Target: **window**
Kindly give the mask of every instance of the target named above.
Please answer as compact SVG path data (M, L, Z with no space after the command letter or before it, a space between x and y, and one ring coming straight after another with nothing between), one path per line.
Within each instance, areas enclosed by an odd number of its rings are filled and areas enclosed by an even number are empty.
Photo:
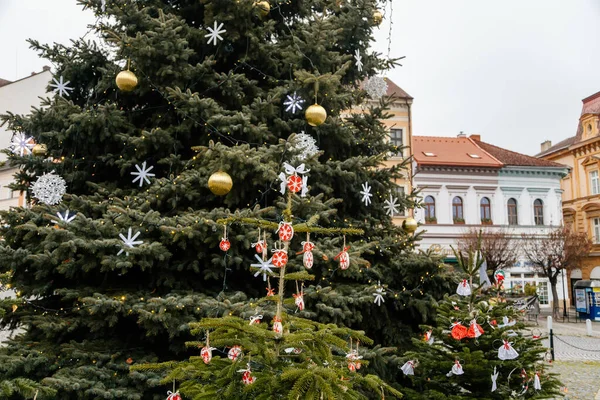
M600 218L594 218L593 221L593 243L600 243Z
M401 156L402 154L403 140L403 130L401 129L391 129L390 132L390 141L392 145L397 147L397 151L396 151L395 155Z
M548 283L543 281L539 281L537 285L537 291L539 303L542 305L548 305L549 303L548 288Z
M467 153L469 157L476 159L481 159L481 156L480 156L476 154Z
M436 157L436 154L431 152L423 152L423 154L427 157Z
M590 183L590 190L592 195L599 194L600 192L600 184L599 180L598 171L596 170L597 171L592 171L589 173Z
M431 222L436 219L435 206L435 199L431 196L427 196L425 199L425 216L426 222Z
M538 199L537 198L534 202L534 221L535 225L544 225L543 216L543 204L542 200Z
M510 225L518 225L517 203L517 202L514 198L510 198L507 203L508 223Z
M488 197L483 197L480 202L480 208L481 218L482 222L491 222L491 203Z
M452 213L454 222L464 222L463 209L463 199L457 196L453 198L452 205Z

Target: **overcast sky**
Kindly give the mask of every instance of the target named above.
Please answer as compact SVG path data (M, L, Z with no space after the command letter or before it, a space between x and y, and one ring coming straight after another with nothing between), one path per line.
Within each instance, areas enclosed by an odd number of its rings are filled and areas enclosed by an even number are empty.
M556 142L574 134L581 109L581 99L600 90L600 0L394 0L392 57L406 56L402 66L387 75L415 98L413 108L413 134L418 135L454 136L460 132L481 134L483 140L512 150L530 154L538 153L540 142L546 139ZM0 0L0 78L14 80L40 70L47 62L38 58L25 41L29 37L45 42L67 42L86 33L95 16L88 12L83 13L74 0ZM377 32L376 50L387 54L388 18Z

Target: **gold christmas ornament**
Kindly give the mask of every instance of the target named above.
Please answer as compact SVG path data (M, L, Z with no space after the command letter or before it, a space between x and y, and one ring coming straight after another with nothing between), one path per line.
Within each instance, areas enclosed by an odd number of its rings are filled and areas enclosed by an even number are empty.
M128 70L124 70L119 73L116 78L116 83L118 88L123 91L127 92L131 91L137 86L138 80L134 73Z
M254 8L255 6L263 17L268 15L270 11L270 5L268 1L263 0L261 1L256 1L254 4Z
M376 25L380 25L383 19L383 17L382 13L378 10L376 10L373 14L373 21Z
M47 146L44 144L37 144L33 147L32 152L35 156L42 157L46 156L47 152Z
M305 113L305 117L309 125L314 126L318 126L324 123L327 117L327 113L325 109L321 106L316 103L307 108Z
M227 194L231 189L233 185L232 179L230 175L223 171L217 171L211 175L208 181L208 187L212 193L218 196L223 196Z
M417 222L414 218L410 217L406 219L402 222L402 227L407 233L411 233L415 232L418 227L418 223Z

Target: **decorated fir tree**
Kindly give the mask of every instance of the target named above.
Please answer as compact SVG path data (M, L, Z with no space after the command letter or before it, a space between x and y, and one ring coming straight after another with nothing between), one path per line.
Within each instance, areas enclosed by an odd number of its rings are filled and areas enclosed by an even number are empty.
M236 328L244 352L270 368L279 368L285 360L268 358L285 343L304 352L295 367L335 365L335 372L314 376L316 380L341 376L342 344L371 337L379 347L360 353L372 372L391 383L400 371L388 348L403 343L418 326L433 317L433 300L447 288L437 261L413 251L415 238L392 224L391 215L413 205L411 198L400 198L384 207L402 168L382 168L382 162L392 150L380 121L387 117L388 98L379 98L381 91L368 90L376 100L366 107L367 96L359 84L369 77L369 89L386 83L375 75L395 64L368 50L378 20L376 2L305 1L147 0L87 0L80 3L98 14L99 44L78 39L71 46L31 44L57 67L47 100L29 116L5 115L9 127L24 138L15 138L9 162L19 168L14 189L27 191L31 205L2 213L1 281L17 290L18 298L2 301L2 327L22 331L0 351L0 390L4 399L75 399L164 399L166 371L148 368L130 371L131 366L184 361L199 353L184 346L208 329L212 344L233 345ZM278 225L286 220L303 236L303 226L312 226L313 264L308 274L300 236L296 236L287 251L287 274L277 291L287 298L280 315L290 336L278 340L265 326L278 312L269 296L279 283L263 266L262 240L270 252L275 249ZM386 387L378 377L355 374L348 390L360 397ZM243 322L264 312L265 325L248 327ZM341 116L345 111L362 104L364 112ZM302 293L304 310L290 300ZM227 361L215 350L215 364ZM269 376L256 365L256 376ZM288 189L296 191L291 197L281 197ZM327 383L334 393L344 388ZM313 348L303 338L315 337Z
M405 354L405 362L402 368L405 376L402 384L412 387L405 389L406 396L412 399L543 399L554 398L558 395L559 383L551 371L541 339L541 332L524 330L523 312L500 296L501 281L492 286L489 282L485 269L484 259L479 252L461 253L455 251L459 267L464 273L464 279L458 285L456 294L445 298L439 304L436 322L437 327L424 326L424 335L417 339L413 339L416 349Z

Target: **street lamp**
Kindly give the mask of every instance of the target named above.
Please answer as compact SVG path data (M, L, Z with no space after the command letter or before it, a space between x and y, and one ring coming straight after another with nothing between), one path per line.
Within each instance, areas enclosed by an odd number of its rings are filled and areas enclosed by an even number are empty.
M562 284L563 298L563 320L566 316L567 318L566 299L566 293L564 279L564 269L562 270L561 271Z

